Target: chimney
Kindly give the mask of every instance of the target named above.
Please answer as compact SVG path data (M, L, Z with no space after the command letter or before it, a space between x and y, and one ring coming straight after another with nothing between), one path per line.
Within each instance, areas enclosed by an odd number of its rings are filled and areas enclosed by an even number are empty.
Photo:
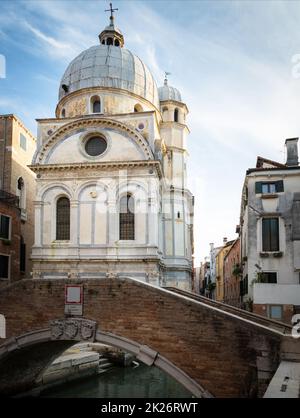
M291 139L286 139L285 143L287 150L287 157L286 166L298 166L298 138L289 138Z
M227 242L227 237L224 237L223 240L223 244L224 246Z

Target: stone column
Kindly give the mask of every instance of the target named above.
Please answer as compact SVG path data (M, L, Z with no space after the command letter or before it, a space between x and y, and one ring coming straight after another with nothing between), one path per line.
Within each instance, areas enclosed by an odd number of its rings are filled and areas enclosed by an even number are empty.
M74 200L70 202L70 243L74 245L74 246L78 246L78 212L79 202Z
M34 247L40 247L42 244L42 218L43 202L41 201L35 201L34 204L34 217L35 221L34 222L35 226L34 231Z

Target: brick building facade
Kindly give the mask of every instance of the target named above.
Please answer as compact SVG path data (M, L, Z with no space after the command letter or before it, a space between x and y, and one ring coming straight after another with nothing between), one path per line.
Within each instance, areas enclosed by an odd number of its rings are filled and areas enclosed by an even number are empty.
M33 202L35 191L35 174L28 167L31 163L36 147L36 140L29 130L25 127L21 120L13 114L7 115L0 115L0 190L3 196L7 193L13 195L18 203L18 208L6 205L4 197L2 203L2 209L5 214L7 210L10 217L12 215L12 223L15 229L19 221L20 233L19 244L11 244L12 246L17 245L14 250L13 264L15 265L19 263L20 254L17 255L17 246L25 257L18 271L11 267L10 274L10 278L12 281L18 278L21 270L21 277L29 277L32 269L30 257L31 250L34 240L34 223ZM17 216L19 216L19 220L17 223ZM4 245L2 241L1 248Z
M18 205L18 198L11 194L1 191L0 192L0 288L12 281L20 279L22 267L24 266L23 251L23 244L21 240L21 212Z

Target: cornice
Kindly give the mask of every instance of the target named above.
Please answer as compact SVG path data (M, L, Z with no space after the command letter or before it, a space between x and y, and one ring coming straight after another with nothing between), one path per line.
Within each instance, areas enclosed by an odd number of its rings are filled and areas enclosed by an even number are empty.
M53 171L68 171L87 170L101 168L124 168L144 167L151 166L155 168L160 178L162 177L162 170L160 161L156 160L137 160L135 161L118 161L96 162L77 163L61 164L44 164L42 165L38 164L28 165L29 168L36 173L39 173Z

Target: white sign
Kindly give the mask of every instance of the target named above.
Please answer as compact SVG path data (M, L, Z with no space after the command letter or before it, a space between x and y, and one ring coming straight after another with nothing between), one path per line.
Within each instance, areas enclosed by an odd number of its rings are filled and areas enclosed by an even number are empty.
M66 285L65 288L65 314L73 316L82 316L83 314L83 286L81 285Z

